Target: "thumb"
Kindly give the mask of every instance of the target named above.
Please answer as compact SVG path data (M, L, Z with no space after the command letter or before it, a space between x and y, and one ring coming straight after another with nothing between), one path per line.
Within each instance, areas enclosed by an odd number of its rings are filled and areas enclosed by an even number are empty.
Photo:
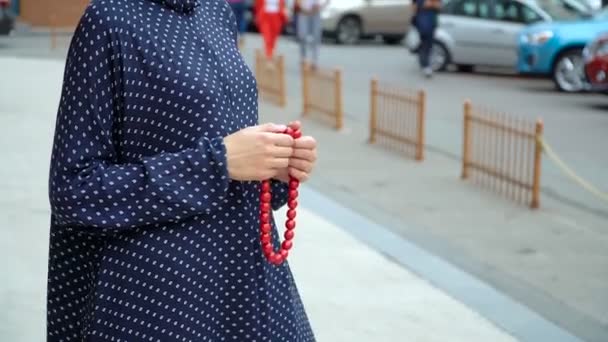
M300 121L292 121L287 125L295 131L296 131L301 129L302 125Z
M259 131L263 132L274 133L282 133L287 129L287 125L280 125L272 123L266 123L258 126Z

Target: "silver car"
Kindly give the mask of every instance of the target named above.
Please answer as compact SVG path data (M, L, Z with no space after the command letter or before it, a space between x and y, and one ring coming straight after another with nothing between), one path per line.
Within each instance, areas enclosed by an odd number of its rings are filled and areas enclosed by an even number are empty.
M575 0L450 0L444 4L439 19L439 25L435 35L435 41L431 58L433 70L442 70L452 63L461 71L470 71L476 66L486 66L515 68L517 60L517 39L519 31L526 25L541 21L566 20L589 16L589 10L587 6Z
M411 0L331 0L329 5L321 12L324 35L333 37L340 44L355 44L362 38L366 37L381 36L387 44L398 44L406 34L410 24L410 17L413 9Z

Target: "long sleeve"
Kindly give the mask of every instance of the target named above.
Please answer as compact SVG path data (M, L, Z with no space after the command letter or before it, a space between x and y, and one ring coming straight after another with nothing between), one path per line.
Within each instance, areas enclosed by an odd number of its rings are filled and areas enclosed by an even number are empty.
M87 11L78 27L69 52L64 78L64 86L58 112L49 183L49 192L54 224L93 233L114 233L152 224L174 222L190 216L209 212L221 205L228 192L229 184L225 155L226 151L221 137L211 138L201 137L194 146L175 153L161 153L154 156L141 158L138 162L123 164L118 163L117 145L114 141L115 127L121 112L120 77L120 68L115 60L115 41L112 37L112 31L104 27L104 21L99 18L92 18L94 11Z

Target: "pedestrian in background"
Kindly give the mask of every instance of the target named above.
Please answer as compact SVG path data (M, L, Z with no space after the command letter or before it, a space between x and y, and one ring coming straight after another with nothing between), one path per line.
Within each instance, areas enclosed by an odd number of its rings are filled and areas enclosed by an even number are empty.
M421 67L425 76L430 77L432 76L433 70L431 64L432 47L434 39L434 35L438 22L438 17L441 6L441 0L414 0L414 8L415 14L414 19L414 23L420 35L420 46L418 51L420 68Z
M272 67L270 61L273 57L277 39L282 32L285 24L287 23L288 17L285 0L256 0L255 7L255 13L257 26L263 37L265 46L265 55L269 62L266 66Z
M319 50L322 38L321 16L320 15L322 9L329 4L329 0L296 0L296 3L299 9L297 28L298 40L300 45L301 61L303 63L307 61L307 57L309 50L311 54L312 65L313 71L317 67L319 55Z
M297 42L299 40L298 29L298 25L299 15L301 11L301 9L300 4L298 0L294 1L293 0L292 13L292 19L291 23L293 26L294 32L295 32L294 36Z
M245 16L246 4L246 0L227 0L232 9L235 16L236 22L239 38L238 44L241 49L244 44L244 35L246 31L247 26L247 22Z

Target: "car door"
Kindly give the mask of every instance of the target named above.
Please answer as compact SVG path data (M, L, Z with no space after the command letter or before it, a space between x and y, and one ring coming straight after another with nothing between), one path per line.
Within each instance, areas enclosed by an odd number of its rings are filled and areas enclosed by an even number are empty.
M366 0L364 8L362 12L363 21L365 25L364 29L366 33L383 34L403 34L407 31L411 2L410 0Z
M488 64L491 61L487 49L488 44L491 44L492 34L489 30L493 27L490 18L490 4L488 0L452 0L445 7L439 17L439 28L448 36L452 60L455 64L470 65Z
M517 38L520 31L528 24L539 21L542 21L542 17L531 8L520 1L514 0L494 0L492 6L492 18L494 22L491 31L493 35L492 43L488 48L488 52L491 56L494 65L504 67L515 67L517 60Z

